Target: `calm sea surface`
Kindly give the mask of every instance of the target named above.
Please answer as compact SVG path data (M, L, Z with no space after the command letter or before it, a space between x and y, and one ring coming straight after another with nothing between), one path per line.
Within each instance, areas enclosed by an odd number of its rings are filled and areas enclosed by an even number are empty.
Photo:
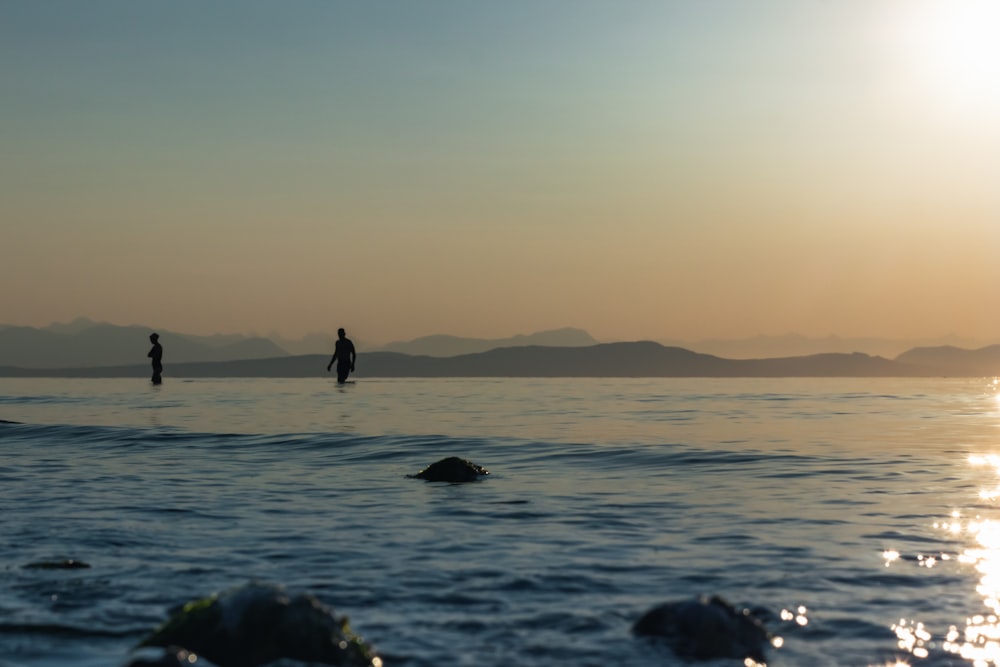
M0 419L24 422L0 427L0 665L112 667L126 662L130 648L177 604L256 579L313 593L351 619L353 628L376 647L389 667L639 666L680 664L667 649L630 636L630 625L651 606L705 592L772 611L771 629L785 640L768 661L769 666L1000 665L1000 476L1000 402L995 381L886 379L366 380L340 387L322 380L167 380L158 388L139 380L0 379ZM485 481L463 485L431 484L405 477L450 454L468 458L492 471ZM89 569L44 570L25 565L63 559L85 561Z

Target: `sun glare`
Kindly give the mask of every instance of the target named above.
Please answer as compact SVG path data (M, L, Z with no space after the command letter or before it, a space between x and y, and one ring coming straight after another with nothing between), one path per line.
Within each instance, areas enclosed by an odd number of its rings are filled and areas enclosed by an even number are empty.
M996 0L914 0L900 5L899 10L904 14L898 25L902 28L901 36L913 77L930 87L930 93L944 104L983 111L1000 109L1000 27L1000 3Z
M949 627L947 632L935 639L931 631L918 621L903 619L891 626L897 637L898 648L918 658L928 658L935 646L960 657L976 667L1000 667L1000 520L979 514L965 516L955 509L947 519L935 522L935 528L946 532L950 539L958 538L969 543L957 554L924 555L918 554L905 560L926 568L952 561L963 567L972 567L980 575L975 589L982 605L979 610ZM969 456L968 461L971 466L991 468L1000 480L1000 455L992 454ZM888 548L882 554L886 567L895 566L904 560L898 552ZM1000 495L995 491L987 491L980 497L992 499Z

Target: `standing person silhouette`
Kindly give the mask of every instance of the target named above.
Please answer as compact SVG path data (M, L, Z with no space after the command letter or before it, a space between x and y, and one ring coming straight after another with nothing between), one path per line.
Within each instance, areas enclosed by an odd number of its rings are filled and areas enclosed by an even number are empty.
M161 375L163 370L162 363L162 356L163 352L162 347L158 341L159 337L157 333L153 333L148 337L153 346L147 356L152 359L152 376L151 380L154 385L158 385L162 383Z
M346 382L349 373L355 371L355 363L356 355L355 348L351 340L346 338L345 329L341 328L338 331L338 339L335 344L335 350L326 370L329 372L334 362L337 361L337 374L338 384L342 384Z

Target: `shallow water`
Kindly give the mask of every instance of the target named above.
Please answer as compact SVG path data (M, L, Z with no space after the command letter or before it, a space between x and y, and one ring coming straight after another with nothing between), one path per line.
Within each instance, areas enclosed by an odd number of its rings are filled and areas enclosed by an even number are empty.
M321 380L168 380L158 388L133 380L0 379L0 418L24 424L0 424L0 566L0 665L120 665L136 642L178 604L255 578L309 591L351 618L353 628L376 646L389 666L678 665L668 649L630 636L629 625L654 604L702 593L717 593L736 603L772 610L771 628L785 643L770 653L769 665L880 665L897 660L918 665L1000 665L997 619L990 617L1000 595L1000 516L993 494L998 485L1000 406L993 380L791 379L519 380L363 380L341 387ZM405 477L448 454L463 456L490 469L489 479L466 485L429 484ZM89 569L43 570L24 565L68 558L87 562Z

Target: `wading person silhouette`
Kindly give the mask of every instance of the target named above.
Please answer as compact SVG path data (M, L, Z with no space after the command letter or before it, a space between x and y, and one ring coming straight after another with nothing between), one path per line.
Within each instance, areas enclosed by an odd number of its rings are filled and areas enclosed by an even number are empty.
M346 337L344 328L338 329L338 339L335 344L335 348L334 353L327 368L328 373L336 360L337 363L337 377L339 385L345 383L350 372L354 372L356 354L354 346L351 340Z
M162 380L161 376L162 372L162 356L163 352L162 347L158 341L159 337L157 333L152 333L148 338L153 345L147 356L152 359L152 383L156 385L161 384Z

